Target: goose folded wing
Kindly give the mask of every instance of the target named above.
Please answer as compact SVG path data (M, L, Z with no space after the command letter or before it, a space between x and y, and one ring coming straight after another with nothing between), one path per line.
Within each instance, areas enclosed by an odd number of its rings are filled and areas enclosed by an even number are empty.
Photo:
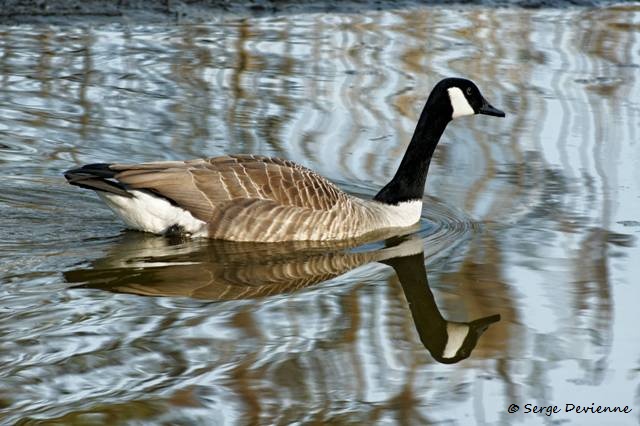
M270 201L280 206L300 207L315 210L329 210L339 202L345 200L347 196L334 185L313 171L286 160L254 156L226 156L207 159L173 162L146 163L134 165L115 164L110 167L119 173L114 178L127 188L148 190L191 212L197 218L206 221L210 220L217 210L233 204L228 202L233 201L245 203L250 200L261 200Z

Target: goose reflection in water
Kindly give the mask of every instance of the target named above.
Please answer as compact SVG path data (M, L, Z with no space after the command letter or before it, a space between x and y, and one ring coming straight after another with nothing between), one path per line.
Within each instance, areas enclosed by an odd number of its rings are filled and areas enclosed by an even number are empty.
M421 341L436 361L443 363L455 363L469 357L483 332L492 324L500 320L500 315L492 315L469 322L448 321L441 314L429 286L424 260L423 241L415 236L385 240L385 246L365 251L353 251L354 242L312 244L297 242L276 244L231 242L212 240L190 241L173 241L169 238L142 235L129 232L110 254L93 262L90 268L65 271L66 282L77 284L74 288L92 288L148 296L182 296L210 300L228 300L254 298L293 292L343 274L357 267L373 262L380 262L393 268L399 279Z

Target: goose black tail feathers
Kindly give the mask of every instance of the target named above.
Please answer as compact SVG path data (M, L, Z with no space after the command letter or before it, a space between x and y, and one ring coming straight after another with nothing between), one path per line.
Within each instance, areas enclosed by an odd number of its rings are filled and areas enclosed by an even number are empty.
M133 195L127 191L126 187L113 179L117 173L110 168L111 164L101 163L86 165L82 167L66 171L64 175L69 184L92 190L101 191L131 198Z

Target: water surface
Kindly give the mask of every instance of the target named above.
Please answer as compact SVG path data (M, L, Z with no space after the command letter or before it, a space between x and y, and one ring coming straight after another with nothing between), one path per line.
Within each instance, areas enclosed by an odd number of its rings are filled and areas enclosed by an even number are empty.
M537 424L554 421L578 424L637 424L639 417L640 332L637 323L640 217L640 5L631 4L595 9L502 9L456 6L325 14L305 13L252 17L224 17L207 24L4 25L0 27L0 392L0 418L3 423L118 424L309 424ZM454 75L473 79L492 103L508 112L506 119L480 116L456 120L448 128L430 169L422 221L407 239L370 243L363 247L294 245L279 248L174 240L127 231L94 194L65 184L61 171L87 162L172 160L243 152L278 156L312 167L355 195L372 196L394 174L430 88L442 77ZM465 324L488 317L483 333L451 364L437 343L450 323ZM549 416L522 413L525 405L593 404L632 407L632 414L583 415L560 413ZM512 402L521 406L519 414L506 412Z

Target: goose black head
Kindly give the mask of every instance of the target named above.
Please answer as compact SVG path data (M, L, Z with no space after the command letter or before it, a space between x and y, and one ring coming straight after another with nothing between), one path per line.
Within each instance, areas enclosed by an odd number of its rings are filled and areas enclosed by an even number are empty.
M437 103L440 109L444 109L452 119L463 116L478 114L482 114L500 117L506 117L504 112L494 107L484 98L476 85L470 80L459 78L447 78L440 81L434 88L430 97L429 101Z
M430 94L419 118L413 135L397 171L392 180L379 191L374 200L385 204L396 205L402 202L422 200L429 166L433 155L441 137L450 121L455 118L467 115L482 114L504 117L504 112L490 105L488 101L484 98L475 84L469 80L460 78L446 78L435 85Z

